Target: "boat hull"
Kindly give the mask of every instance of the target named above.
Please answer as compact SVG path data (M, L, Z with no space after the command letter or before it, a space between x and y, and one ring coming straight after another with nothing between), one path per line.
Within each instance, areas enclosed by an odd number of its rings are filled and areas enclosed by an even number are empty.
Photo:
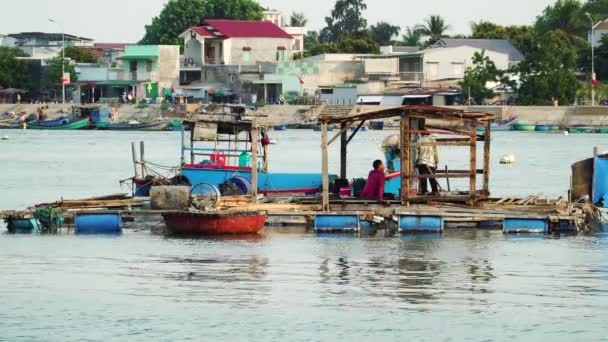
M142 124L104 124L100 123L96 126L98 130L104 130L127 131L143 131L164 130L167 126L167 122L163 121L158 122Z
M201 213L187 212L165 213L163 216L167 230L170 234L189 235L223 235L246 234L255 234L259 232L263 229L266 222L266 213L252 211L254 212L245 212Z
M514 125L513 124L513 129L517 131L535 131L536 127L537 126L530 124L518 123Z
M28 124L28 129L41 130L73 130L84 129L89 127L89 118L85 118L77 120L58 126L48 126L32 124Z
M596 131L592 128L588 127L569 127L568 130L569 133L593 133Z
M535 127L535 131L545 132L553 130L553 126L549 125L536 125Z
M262 194L291 193L313 194L319 192L322 186L322 174L292 173L268 173L260 172L258 175L258 192ZM251 181L251 170L247 168L203 168L197 165L186 165L182 170L181 176L191 185L206 183L214 185L218 187L229 179L239 176Z

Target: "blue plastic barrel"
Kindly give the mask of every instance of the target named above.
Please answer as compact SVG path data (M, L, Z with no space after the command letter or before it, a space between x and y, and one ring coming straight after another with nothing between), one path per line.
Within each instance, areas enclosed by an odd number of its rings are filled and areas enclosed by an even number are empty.
M121 215L118 213L109 214L85 213L80 213L75 215L74 224L75 222L75 234L120 234L122 231L122 222Z

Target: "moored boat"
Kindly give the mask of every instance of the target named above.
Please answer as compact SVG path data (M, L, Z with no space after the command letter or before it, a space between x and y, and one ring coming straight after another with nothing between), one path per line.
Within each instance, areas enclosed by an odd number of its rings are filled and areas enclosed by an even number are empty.
M513 125L513 130L520 131L535 131L536 127L536 125L527 123L528 122L518 122Z
M275 125L274 128L275 131L286 131L287 129L287 125Z
M61 125L55 126L49 126L34 124L28 124L28 129L43 130L75 130L87 128L89 127L89 118L78 119L77 120L69 121Z
M596 133L603 134L608 134L608 127L601 127L596 130Z
M383 130L385 125L384 121L372 121L371 124L371 129L374 130Z
M492 131L510 131L514 128L513 127L518 121L517 117L507 119L496 122L491 123L490 127ZM478 126L478 130L484 130L487 125L482 124ZM465 125L466 130L467 129L471 129L471 125Z
M568 127L568 132L572 134L575 133L593 133L595 132L595 128L591 127L579 126L570 126L572 127Z
M156 121L155 122L139 123L131 123L127 122L119 123L103 123L101 122L96 125L98 130L117 130L124 131L157 130L164 130L167 126L167 121Z
M266 212L256 211L213 211L211 212L169 212L163 214L164 221L168 232L172 234L187 235L220 235L243 234L255 234L261 231L264 227L267 215Z
M535 127L535 131L546 132L551 131L553 126L551 125L547 125L537 124Z

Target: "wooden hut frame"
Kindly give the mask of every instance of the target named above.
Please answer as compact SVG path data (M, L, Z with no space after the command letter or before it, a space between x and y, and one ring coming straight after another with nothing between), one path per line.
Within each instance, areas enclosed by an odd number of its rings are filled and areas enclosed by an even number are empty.
M367 121L394 118L399 118L400 122L401 162L401 190L400 199L401 205L409 206L412 199L409 192L413 180L417 179L440 178L469 178L469 192L464 196L444 196L441 200L465 200L470 205L476 205L478 200L489 197L491 123L494 119L493 115L482 113L473 113L454 109L429 106L402 106L361 113L352 114L344 116L321 115L320 119L322 143L322 172L323 176L322 203L324 211L330 211L329 190L329 146L339 138L341 145L340 152L341 158L340 178L347 179L347 165L348 145ZM428 175L416 175L413 168L414 164L412 149L424 145L412 141L412 136L419 133L428 133L436 135L459 136L455 138L436 138L436 146L457 146L468 147L470 157L468 170L454 170L447 173ZM483 169L477 169L477 142L484 142ZM471 128L467 130L437 127L427 124L427 120L434 120L451 127L458 126ZM330 124L340 126L340 131L328 141L328 128ZM479 174L483 175L483 186L481 190L477 190L477 178ZM348 129L356 125L355 131L348 136ZM478 136L478 127L483 128L483 134ZM426 197L422 200L432 200L433 198Z

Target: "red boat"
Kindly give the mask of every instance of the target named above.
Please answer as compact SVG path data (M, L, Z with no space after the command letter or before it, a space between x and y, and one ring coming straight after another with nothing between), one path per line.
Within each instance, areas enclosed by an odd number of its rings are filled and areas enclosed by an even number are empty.
M237 234L252 234L257 233L263 229L266 222L267 213L256 211L224 211L222 212L184 212L164 213L163 217L168 230L171 234L194 235L214 235Z

